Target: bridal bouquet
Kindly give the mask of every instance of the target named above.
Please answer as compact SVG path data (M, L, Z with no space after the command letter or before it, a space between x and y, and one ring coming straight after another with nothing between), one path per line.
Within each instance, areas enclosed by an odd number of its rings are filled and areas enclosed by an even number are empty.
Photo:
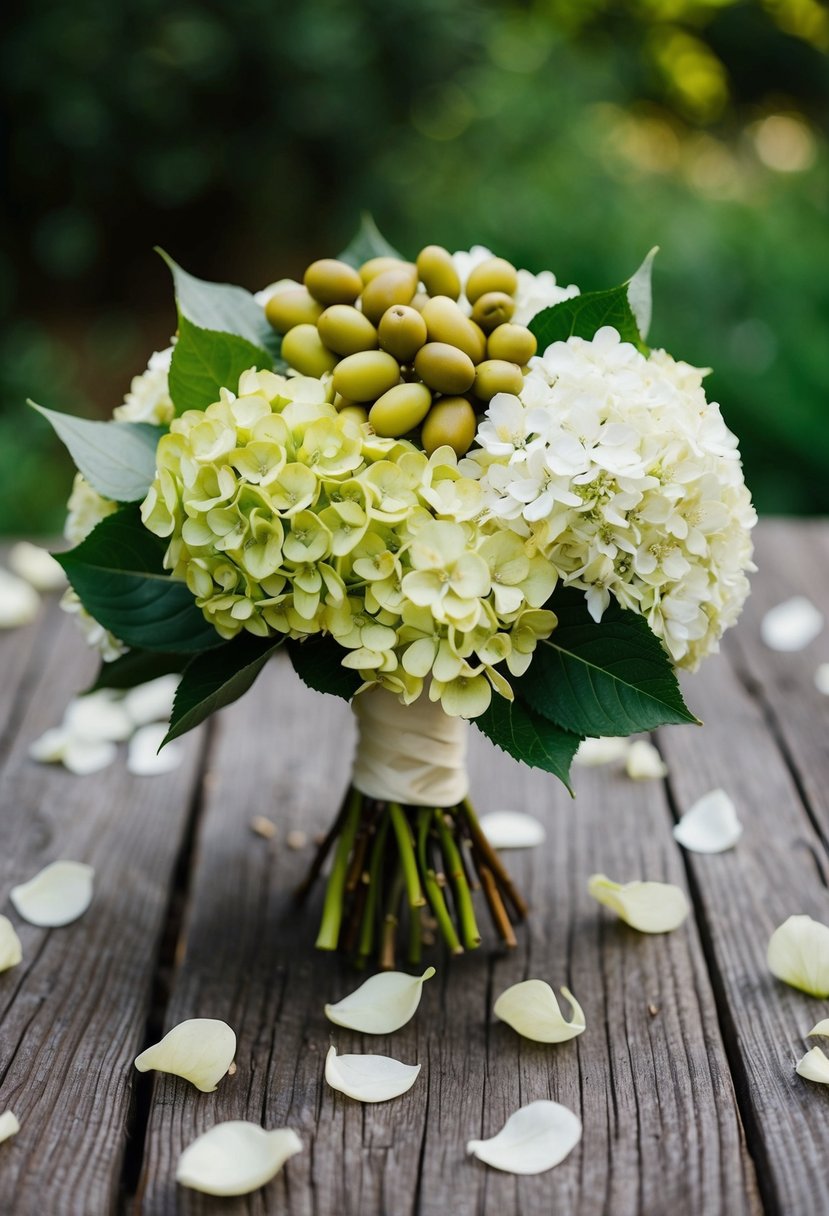
M436 928L455 954L480 942L473 892L481 889L501 938L509 944L526 905L482 831L469 801L465 754L467 719L511 756L567 780L570 763L583 737L626 735L695 719L682 700L674 668L694 668L737 618L747 593L754 514L735 440L702 387L704 372L645 345L650 316L650 256L629 282L615 289L587 293L559 286L550 271L533 276L480 247L459 254L429 245L409 262L367 222L347 251L310 264L301 283L283 279L254 296L241 288L199 281L171 262L179 320L172 348L153 357L109 422L91 422L41 409L71 451L79 470L69 503L67 535L76 547L59 556L72 586L65 602L104 655L97 686L126 687L169 671L182 673L167 739L180 735L243 694L279 649L311 688L351 700L360 733L351 782L334 825L317 853L305 890L333 851L317 945L393 964L401 919L412 962Z

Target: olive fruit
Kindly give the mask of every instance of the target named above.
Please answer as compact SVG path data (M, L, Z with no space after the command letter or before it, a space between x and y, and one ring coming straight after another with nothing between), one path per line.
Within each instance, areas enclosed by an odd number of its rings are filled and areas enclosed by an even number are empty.
M419 252L416 263L418 275L430 296L445 296L455 300L460 296L461 283L451 255L445 248L437 245L429 245Z
M515 310L515 302L512 296L504 292L492 291L481 295L476 301L472 310L472 319L487 333L510 320Z
M413 307L400 304L387 309L381 318L377 330L381 347L402 362L410 362L427 339L427 326L421 314Z
M496 291L514 294L517 287L517 272L512 264L501 258L491 258L481 263L470 272L466 285L466 297L472 305L485 293Z
M377 330L363 313L350 305L336 304L327 308L318 319L317 325L320 336L327 347L339 355L345 356L362 351L376 349L378 344Z
M364 406L355 404L348 404L339 411L339 417L351 419L359 424L367 423L368 419L368 413Z
M417 273L415 269L404 265L397 269L389 269L372 279L363 289L361 298L362 310L372 323L377 324L387 309L397 304L409 304L415 293L417 285Z
M377 399L369 412L369 420L376 434L382 437L396 438L402 436L420 424L426 416L432 406L432 393L423 383L404 383L393 387Z
M487 342L487 355L489 359L499 359L513 362L521 366L525 365L537 350L537 340L529 329L520 325L507 323L499 326L490 333Z
M456 347L463 352L475 363L484 358L485 352L485 338L480 328L463 313L457 303L445 296L436 296L429 299L422 309L422 316L426 324L430 342L445 343Z
M354 402L374 401L400 381L400 369L398 363L390 354L380 351L366 351L353 354L341 360L334 369L333 386L335 392Z
M288 364L301 374L313 377L320 377L325 373L333 371L337 363L337 356L324 345L315 325L309 324L301 324L293 327L284 335L281 350L282 356Z
M314 298L324 305L341 304L352 304L362 289L362 281L357 271L346 263L335 259L320 259L310 264L304 273L304 282L307 289Z
M412 264L393 256L384 255L370 259L361 265L359 272L363 285L367 284L380 274L392 269L398 270L410 268Z
M315 324L323 310L321 304L310 295L306 288L298 287L281 290L268 299L264 307L266 317L275 330L284 335L292 327L302 324Z
M468 355L457 347L444 342L428 342L417 353L414 364L416 373L424 383L437 392L451 394L463 393L471 387L475 377L475 367Z
M523 385L523 378L520 368L517 364L503 360L489 359L479 364L476 369L474 385L474 392L482 401L489 401L496 393L504 392L518 395Z
M442 445L449 445L460 457L467 452L475 437L477 420L472 405L463 397L446 397L434 405L424 422L421 431L421 442L426 454L430 455Z

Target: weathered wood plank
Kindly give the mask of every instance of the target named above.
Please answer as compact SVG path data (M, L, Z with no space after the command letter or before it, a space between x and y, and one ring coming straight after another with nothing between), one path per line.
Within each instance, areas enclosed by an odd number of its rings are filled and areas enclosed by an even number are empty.
M208 1096L171 1077L156 1079L146 1145L145 1173L135 1209L147 1216L224 1213L360 1214L541 1213L739 1214L759 1212L751 1162L747 1156L702 953L693 921L671 936L646 938L618 924L586 896L586 877L596 869L627 880L642 875L683 883L683 862L671 838L669 809L659 784L639 785L601 773L580 771L575 803L545 775L523 770L473 732L474 793L482 810L506 805L530 810L544 819L550 836L544 848L511 861L536 910L516 952L505 954L489 946L450 964L438 956L439 975L426 986L418 1017L394 1036L368 1039L331 1027L321 1007L354 987L360 976L339 960L314 953L312 944L320 896L300 915L289 896L307 858L284 848L285 833L296 827L313 834L331 818L347 775L353 734L345 706L306 692L285 669L268 672L244 701L221 717L197 849L186 931L166 1027L193 1016L224 1017L239 1033L238 1071ZM177 1155L199 1132L228 1117L296 1128L306 1148L269 1187L245 1199L215 1201L175 1188ZM519 1179L491 1171L465 1154L466 1139L494 1133L518 1104L549 1095L583 1114L584 1143L552 1174ZM531 1044L491 1017L492 1000L506 985L531 975L570 985L585 1007L589 1029L581 1039L555 1048ZM341 1051L373 1051L423 1063L423 1074L405 1099L363 1108L327 1088L322 1077L324 1054L333 1040ZM276 846L251 835L249 820L262 812L279 820Z
M68 699L88 682L96 663L79 638L74 623L58 612L49 612L32 642L26 697L17 692L11 751L0 782L0 883L4 911L15 923L23 944L24 963L0 975L0 1109L12 1108L21 1120L20 1134L4 1146L0 1166L0 1210L20 1216L100 1216L115 1211L127 1139L133 1077L130 1063L143 1042L158 949L168 903L170 877L186 825L199 763L199 739L188 741L182 768L167 777L141 778L126 775L123 757L103 772L83 778L29 761L27 747L41 732L59 722ZM58 857L90 862L96 868L95 899L83 918L64 929L44 930L22 923L6 901L9 889Z

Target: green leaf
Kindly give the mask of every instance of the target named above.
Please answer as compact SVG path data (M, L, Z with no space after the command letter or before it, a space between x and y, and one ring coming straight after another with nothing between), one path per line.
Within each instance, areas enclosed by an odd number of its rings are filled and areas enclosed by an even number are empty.
M672 664L644 618L612 602L598 624L589 615L583 594L573 589L562 589L553 596L548 605L558 616L558 625L550 636L538 644L528 671L516 683L517 692L535 711L563 728L588 736L623 736L653 729L664 724L698 722L684 703Z
M138 506L128 506L103 519L80 545L69 551L56 555L86 610L101 624L129 647L167 653L191 653L220 645L221 638L196 606L195 599L184 582L170 577L162 568L166 543L142 526Z
M339 259L353 266L358 267L372 258L380 256L388 256L402 259L403 255L393 248L380 232L372 216L367 212L362 214L360 228L355 236L346 248L338 255Z
M579 735L560 728L517 699L511 703L499 695L494 695L486 712L473 720L475 726L503 751L531 767L540 768L557 776L572 794L569 779L570 765L581 740Z
M293 639L287 643L288 654L295 669L301 680L311 689L350 700L363 682L356 671L342 666L342 660L346 652L331 636L316 634L303 640Z
M283 643L283 638L257 638L245 633L214 650L198 655L186 667L176 693L169 729L162 745L192 729L216 711L232 703L249 690L268 660Z
M251 367L271 370L273 365L270 355L260 347L237 335L199 328L181 314L179 324L179 337L173 352L169 377L170 394L178 414L191 410L203 410L219 399L219 393L222 386L236 392L240 375Z
M566 341L571 335L591 340L599 329L610 325L618 331L622 340L633 344L644 353L647 349L643 341L627 296L627 289L624 285L613 289L586 293L563 301L538 313L530 322L528 327L536 337L541 353L555 341Z
M628 302L633 313L640 335L643 340L647 338L652 316L652 291L651 278L653 261L660 247L656 246L651 249L641 265L628 282L626 286L627 290Z
M135 502L144 498L156 474L156 446L165 429L147 424L93 421L50 410L30 400L29 404L49 422L68 450L80 472L97 492L115 502Z
M240 336L254 346L265 349L274 359L279 357L281 340L267 321L263 308L247 290L238 286L210 282L198 279L181 268L163 249L156 249L172 272L179 314L200 328Z
M102 662L95 680L87 691L92 692L105 688L116 689L129 689L162 676L182 672L192 656L175 653L157 653L145 650L132 649L110 662Z

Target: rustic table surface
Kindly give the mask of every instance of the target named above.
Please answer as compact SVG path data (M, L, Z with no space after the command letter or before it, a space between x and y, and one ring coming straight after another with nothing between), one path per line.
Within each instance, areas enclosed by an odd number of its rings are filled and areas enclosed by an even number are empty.
M44 930L16 921L25 961L0 976L0 1110L14 1109L22 1131L0 1147L0 1212L16 1216L286 1213L325 1216L514 1214L729 1216L760 1212L804 1216L829 1213L829 1091L795 1076L794 1063L811 1045L803 1036L829 1007L773 980L764 962L769 933L791 913L829 920L829 701L812 683L817 662L829 660L829 635L796 654L773 654L758 638L762 613L791 594L805 594L829 614L829 529L819 523L769 521L760 526L754 595L722 654L687 681L686 696L706 727L668 727L656 739L671 771L666 781L633 782L616 769L575 769L575 802L550 776L522 769L472 731L471 773L478 809L528 809L547 825L547 843L509 858L534 910L510 953L492 941L451 964L441 954L414 1021L390 1038L366 1039L327 1023L322 1009L360 981L350 964L312 949L320 892L298 914L291 894L346 783L354 734L345 704L304 690L286 664L275 663L247 697L184 741L184 763L166 777L129 776L122 761L84 779L28 760L27 749L89 678L95 664L54 602L33 626L1 636L2 806L0 825L0 894L5 912L8 890L57 857L89 861L96 869L95 899L84 917L66 929ZM267 1187L245 1198L214 1200L176 1186L177 1155L197 1134L226 1118L296 1129L304 1148ZM493 1135L520 1104L549 1096L581 1114L583 1142L554 1172L522 1178L496 1172L464 1153L467 1139ZM238 1032L237 1070L208 1095L173 1077L135 1072L133 1057L173 1025L190 1016L222 1018ZM570 986L585 1009L588 1030L574 1041L548 1048L521 1038L491 1015L494 997L506 986L530 976ZM644 877L680 884L688 893L694 914L677 932L652 938L630 930L587 897L586 878L596 870L622 880ZM340 1051L376 1051L423 1065L411 1093L390 1103L365 1107L329 1089L322 1079L325 1052L333 1041ZM670 832L680 810L717 785L731 793L746 827L737 849L715 857L683 853ZM257 814L275 819L279 834L269 841L250 830ZM308 836L304 850L286 846L292 828Z

